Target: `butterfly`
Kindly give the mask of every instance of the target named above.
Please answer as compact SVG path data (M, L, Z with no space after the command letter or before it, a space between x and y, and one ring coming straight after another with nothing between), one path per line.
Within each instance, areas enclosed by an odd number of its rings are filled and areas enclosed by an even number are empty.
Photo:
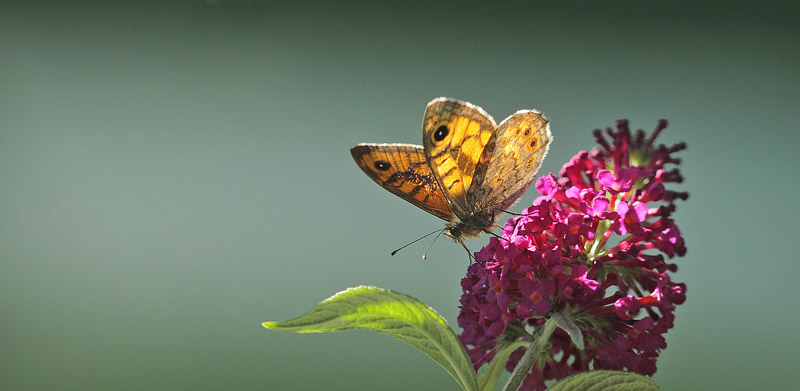
M362 143L351 148L352 157L365 174L385 189L424 210L446 221L445 235L462 244L464 239L478 236L484 232L490 233L498 216L521 197L535 177L552 141L548 118L537 110L520 110L496 125L495 120L480 107L467 102L441 97L428 102L423 118L422 129L423 145Z

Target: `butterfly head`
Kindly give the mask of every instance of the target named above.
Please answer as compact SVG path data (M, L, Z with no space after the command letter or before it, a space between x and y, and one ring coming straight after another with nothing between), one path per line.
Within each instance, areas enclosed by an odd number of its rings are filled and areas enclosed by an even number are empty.
M495 221L495 214L483 210L479 210L462 218L455 217L447 224L444 232L446 236L460 243L463 239L477 237L483 233L493 225Z

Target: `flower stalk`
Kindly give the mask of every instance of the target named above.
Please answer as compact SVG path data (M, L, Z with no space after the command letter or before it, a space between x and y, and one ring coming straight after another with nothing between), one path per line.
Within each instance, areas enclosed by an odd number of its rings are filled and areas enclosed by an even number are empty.
M545 323L541 333L528 347L503 388L504 391L517 391L539 357L549 343L551 335L556 328L556 322L549 318Z

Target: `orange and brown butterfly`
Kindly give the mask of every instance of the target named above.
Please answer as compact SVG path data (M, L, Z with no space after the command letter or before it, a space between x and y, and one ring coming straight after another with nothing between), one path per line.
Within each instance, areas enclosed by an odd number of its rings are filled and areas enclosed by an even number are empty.
M478 236L484 232L490 232L498 216L521 197L535 177L552 141L548 119L537 110L519 110L497 125L492 117L481 108L470 103L442 97L432 100L426 107L422 125L423 145L362 143L351 148L351 153L356 163L368 176L385 189L447 222L444 232L447 236L463 244L463 239Z

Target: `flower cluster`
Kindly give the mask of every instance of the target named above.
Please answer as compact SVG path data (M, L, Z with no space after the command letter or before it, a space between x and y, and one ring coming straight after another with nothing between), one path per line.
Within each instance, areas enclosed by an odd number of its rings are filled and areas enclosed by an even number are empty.
M557 177L551 173L538 179L534 185L541 194L520 216L509 219L502 231L502 240L495 237L478 253L462 283L463 292L458 321L463 330L459 337L466 348L476 369L488 362L510 341L531 341L549 316L557 311L579 327L586 346L575 346L567 333L558 328L552 336L551 344L535 362L521 389L544 390L545 381L592 369L624 369L646 375L653 375L660 351L667 346L663 335L673 324L675 306L684 302L686 285L672 281L667 273L678 269L666 260L686 253L684 241L671 216L675 209L674 201L688 199L688 193L666 189L665 184L682 182L680 170L666 168L668 164L678 165L680 160L672 157L673 153L685 149L684 142L673 146L654 145L654 141L667 124L663 119L649 137L641 130L631 133L625 120L616 121L616 129L594 130L599 146L590 151L581 151L565 164ZM513 370L525 350L520 348L510 356L506 369Z

